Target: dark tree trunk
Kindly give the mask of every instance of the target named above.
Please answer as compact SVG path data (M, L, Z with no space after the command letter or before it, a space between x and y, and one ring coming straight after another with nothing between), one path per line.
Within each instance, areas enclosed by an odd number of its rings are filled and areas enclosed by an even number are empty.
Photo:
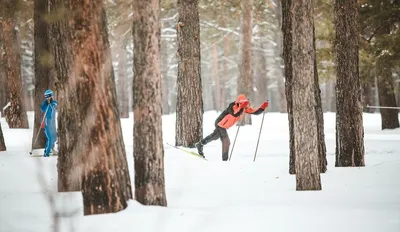
M372 91L372 83L368 82L362 84L363 102L363 111L367 113L372 113L376 110L372 108L370 108L366 107L369 106L373 106L374 104L374 97Z
M290 149L289 168L289 174L296 174L295 167L295 151L294 142L295 136L294 132L293 115L293 105L292 88L293 78L292 55L292 33L293 27L292 23L293 19L293 15L290 10L293 4L292 0L282 0L282 21L283 43L283 53L282 53L285 65L284 64L285 82L285 88L287 107L289 126L289 145Z
M364 135L362 111L361 90L359 75L358 54L358 41L359 37L358 20L358 6L356 1L352 0L335 0L334 13L335 11L335 23L336 31L335 50L337 63L336 70L337 74L336 97L336 107L337 111L336 118L336 158L335 167L360 166L364 166Z
M0 151L6 151L6 146L3 133L2 131L1 122L0 125Z
M142 204L147 205L154 205L167 206L167 202L165 188L164 165L164 151L162 137L162 99L160 61L160 25L159 21L160 15L160 8L158 0L145 1L137 0L133 0L133 7L134 14L133 19L133 40L135 49L135 53L133 62L134 66L133 95L134 127L134 159L135 181L135 199ZM183 29L190 29L190 22L188 27ZM185 23L185 19L180 21Z
M123 42L124 45L119 49L119 53L118 72L118 82L119 94L120 98L118 102L119 106L120 118L129 118L129 101L127 87L127 74L126 70L127 60L126 62L127 56L125 42Z
M327 101L327 110L331 112L336 112L336 95L335 91L336 87L336 84L334 80L329 80L327 86L328 89L326 99L327 97L326 103Z
M80 123L76 120L81 120L84 116L81 108L87 107L88 103L86 98L80 93L84 91L82 84L78 85L75 78L75 74L73 69L74 63L74 52L71 43L70 37L73 33L72 29L68 27L68 20L64 18L68 15L62 9L68 7L64 0L49 0L50 14L54 14L56 18L49 22L49 30L50 50L52 54L55 66L54 66L59 83L58 100L58 127L57 129L59 142L58 147L58 160L57 164L58 182L58 192L81 191L81 183L83 168L82 160L83 152L76 147L80 143L87 140L81 136L77 136L80 128ZM70 82L72 88L68 87ZM79 100L82 100L78 105Z
M242 9L243 13L242 20L242 37L241 54L240 73L238 78L237 89L237 94L244 94L248 98L252 96L253 92L252 68L251 64L252 60L252 16L253 0L242 1ZM236 125L251 125L252 123L250 114L244 114L243 118Z
M382 58L377 58L377 62L376 66L377 72L378 92L379 100L379 105L382 107L397 107L394 87L391 66L390 68L390 63L386 60ZM384 108L380 108L381 120L381 126L382 130L386 129L390 129L399 128L398 109Z
M293 14L293 19L292 24L293 28L292 47L292 72L293 76L292 83L292 93L294 97L292 98L293 114L293 121L295 138L294 143L296 157L295 161L296 181L296 190L321 190L321 186L319 162L318 119L316 110L315 83L315 55L313 37L313 6L312 2L305 0L297 0L292 3L290 10Z
M52 38L63 39L52 48L56 64L57 73L60 80L60 93L64 100L59 105L60 109L59 118L59 132L60 136L58 165L59 181L59 190L66 191L81 190L83 195L84 215L118 212L126 208L128 200L132 198L132 193L128 167L116 99L116 91L111 60L111 52L108 40L106 17L102 1L88 1L71 0L65 1L68 12L64 15L65 21L60 21L53 27ZM60 8L55 7L55 14Z
M178 88L177 95L176 118L176 133L175 144L178 146L193 147L195 143L202 139L203 129L203 104L200 65L201 56L200 53L200 31L198 5L198 0L178 0L178 10L179 16L177 36L178 44L178 71L177 84Z
M325 142L324 127L324 119L323 114L321 97L321 93L319 85L319 80L317 66L316 46L315 37L315 26L313 26L313 34L314 66L314 86L315 102L316 102L315 106L317 122L318 138L318 149L319 163L319 167L320 173L325 173L327 169L326 146Z
M0 86L2 86L1 90L0 91L0 118L5 116L2 113L3 108L4 108L7 103L7 77L5 69L5 62L3 52L3 45L1 31L1 25L0 27Z
M17 38L17 33L15 19L16 21L16 12L17 4L12 0L2 0L0 3L0 10L2 17L0 21L2 32L4 52L4 56L7 75L7 98L6 102L10 102L11 104L4 112L8 124L10 128L29 128L28 120L24 100L23 87L21 73L21 56L19 48L19 44Z
M35 81L35 88L34 92L35 96L34 107L35 114L34 115L34 120L32 142L32 149L44 148L46 143L46 138L44 132L39 133L37 138L36 143L34 143L38 130L41 130L42 113L40 107L40 106L44 99L44 94L45 90L49 88L51 68L53 64L51 61L49 50L48 24L45 20L45 17L48 12L48 0L34 0L34 53Z

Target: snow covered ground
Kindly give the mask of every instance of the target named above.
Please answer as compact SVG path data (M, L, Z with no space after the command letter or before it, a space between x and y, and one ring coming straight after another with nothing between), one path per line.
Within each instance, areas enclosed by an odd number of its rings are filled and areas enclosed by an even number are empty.
M400 232L400 130L380 131L380 114L364 114L366 161L366 168L334 168L335 136L335 114L329 113L324 114L326 139L328 158L328 172L321 175L323 191L313 192L295 192L295 176L288 175L288 126L286 114L266 113L256 161L253 161L262 115L253 117L253 126L241 127L236 143L231 162L221 162L221 144L219 140L204 146L205 154L210 161L205 161L165 145L165 166L168 207L144 206L132 200L126 210L113 214L90 216L83 216L81 193L56 193L57 179L57 157L43 158L30 158L29 153L31 145L32 129L9 129L3 117L0 121L5 137L8 150L0 153L0 232L42 232L53 231L55 226L48 198L54 197L55 207L64 217L59 218L60 231L95 231L184 232L260 231L283 232ZM132 136L133 122L132 118L122 120L125 140L132 182L133 178ZM174 143L175 123L175 115L163 116L164 143ZM213 131L213 122L217 116L216 112L205 112L204 136ZM233 145L236 132L236 126L228 131ZM29 112L30 126L33 122L33 113ZM38 176L43 175L44 184L40 184Z

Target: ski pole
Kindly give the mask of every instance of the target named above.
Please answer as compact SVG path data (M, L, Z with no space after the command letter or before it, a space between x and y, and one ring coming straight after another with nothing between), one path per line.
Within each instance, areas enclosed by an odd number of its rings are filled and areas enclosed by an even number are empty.
M265 112L264 110L262 120L259 133L257 144L253 160L253 162L255 161L258 148L260 137L262 129L264 119L265 113Z
M231 158L235 144L237 136L238 136L238 133L241 125L239 124L236 135L234 141L231 151L229 158L229 162L231 159Z
M43 118L40 124L40 128L39 126L38 131L35 139L30 152L30 156L31 154L32 156L33 148L35 145L38 137L41 130L41 127L44 122L49 106L46 108L45 114L44 112Z

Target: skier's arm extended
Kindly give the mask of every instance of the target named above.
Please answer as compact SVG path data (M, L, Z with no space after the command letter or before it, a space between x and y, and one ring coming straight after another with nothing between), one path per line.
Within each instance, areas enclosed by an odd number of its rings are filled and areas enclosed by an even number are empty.
M245 109L245 113L257 115L261 114L268 106L268 101L267 101L263 103L260 107L256 109L249 107Z

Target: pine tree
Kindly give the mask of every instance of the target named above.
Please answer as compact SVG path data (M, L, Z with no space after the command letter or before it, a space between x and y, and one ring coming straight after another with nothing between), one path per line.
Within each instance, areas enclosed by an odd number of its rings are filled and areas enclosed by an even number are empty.
M52 14L57 16L51 27L51 48L60 85L59 95L62 97L63 101L59 103L59 114L58 118L59 130L58 182L60 191L82 191L84 210L84 215L108 213L121 211L127 207L127 201L132 198L132 192L128 167L116 99L116 91L111 60L111 54L108 37L106 17L102 1L56 0L51 0Z
M318 150L318 137L316 105L315 88L315 54L313 36L314 38L313 7L312 2L305 0L296 0L291 4L290 12L293 12L292 51L292 79L292 92L293 96L292 100L294 135L295 164L296 178L296 190L321 190L321 186Z
M167 206L165 187L164 166L164 152L162 138L162 117L161 82L160 59L160 12L159 0L144 1L138 0L133 0L133 7L134 14L133 25L133 39L135 50L134 61L133 100L134 122L134 131L133 129L134 140L135 199L139 202L145 205L154 205Z
M35 100L34 111L35 109L32 142L33 149L44 148L46 143L46 138L44 133L39 133L35 145L34 143L38 130L41 130L42 113L40 107L40 106L44 99L44 93L46 89L49 89L50 75L52 65L50 53L49 48L48 25L45 19L47 15L48 11L48 0L34 0L34 51L35 59L34 57L35 75Z
M359 76L359 61L358 44L359 39L358 14L357 2L353 0L335 0L335 4L334 8L336 33L335 46L337 81L336 92L336 106L337 110L336 117L336 159L335 166L339 167L356 166L364 166L364 134L361 97L361 88Z
M177 95L176 116L176 135L175 142L177 146L193 147L195 143L202 139L203 131L203 108L202 87L200 67L200 62L201 58L200 51L200 30L198 6L198 0L178 0L178 13L179 15L177 29L178 53L177 51L178 59Z
M237 94L244 94L248 98L253 95L252 64L252 58L251 60L252 54L252 26L253 0L242 1L243 8L242 10L243 14L242 19L242 42L240 70L237 87ZM251 118L251 114L244 114L243 119L236 124L241 125L252 124Z
M7 68L7 98L6 102L11 104L4 112L7 122L10 128L29 128L28 120L23 98L23 94L21 74L21 55L19 49L19 44L17 38L16 22L18 4L13 0L2 0L0 3L0 10L2 17L0 21L1 32L3 44L5 64Z
M289 158L289 174L296 174L295 167L295 155L294 142L295 136L294 132L293 115L293 92L292 88L293 82L293 78L292 53L293 21L293 16L290 10L293 4L292 0L282 0L282 21L283 43L283 50L282 55L285 63L284 67L285 77L285 88L287 103L287 109L289 125L289 147L290 151Z
M399 15L400 13L400 0L391 1L369 0L360 5L360 20L362 30L363 28L360 44L364 46L359 46L373 59L364 59L364 65L366 68L375 67L378 91L379 105L383 107L397 107L399 103L396 103L396 90L392 74L394 66L399 66L400 55L400 49L398 45L400 34L396 26L400 21ZM398 109L380 108L381 118L381 129L392 129L399 128ZM374 62L369 62L371 60Z

